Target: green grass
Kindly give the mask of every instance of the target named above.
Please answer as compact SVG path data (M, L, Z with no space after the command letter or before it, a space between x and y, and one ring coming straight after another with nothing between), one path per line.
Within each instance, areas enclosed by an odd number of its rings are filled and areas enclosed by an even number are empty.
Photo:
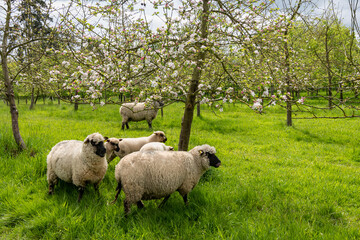
M162 209L155 208L161 200L145 201L145 209L139 210L133 205L131 216L125 218L122 203L124 192L115 205L108 205L115 195L114 169L118 159L110 163L107 174L100 186L100 196L96 196L94 189L90 185L86 188L83 200L77 204L77 190L73 185L61 182L56 186L54 195L47 196L46 157L52 146L65 139L83 140L89 133L98 132L109 137L135 137L151 135L146 122L130 123L130 130L121 131L121 119L116 105L107 105L94 111L88 105L82 105L76 113L70 104L38 104L32 112L22 101L19 106L20 131L29 149L19 153L12 136L9 108L0 102L0 239L360 239L360 172L359 119L318 120L294 120L294 127L285 126L285 112L278 108L271 108L267 114L260 115L241 105L226 105L223 112L216 115L208 107L202 107L202 117L194 117L190 147L206 143L216 147L218 157L223 162L220 168L211 170L205 174L189 196L189 206L185 207L179 193L174 193ZM177 146L183 109L183 104L174 104L164 109L164 117L159 116L153 123L154 130L163 130L168 138L167 145Z

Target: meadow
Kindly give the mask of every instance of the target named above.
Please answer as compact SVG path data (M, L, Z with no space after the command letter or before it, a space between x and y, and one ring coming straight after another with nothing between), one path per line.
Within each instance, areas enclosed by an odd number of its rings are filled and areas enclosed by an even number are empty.
M87 186L81 203L77 202L77 189L71 184L60 182L55 188L54 195L49 196L46 178L46 157L50 150L57 142L68 139L84 140L89 133L98 132L107 137L136 137L151 135L146 122L130 123L130 129L122 131L118 105L106 105L93 111L89 105L80 105L79 110L74 112L72 105L52 102L38 103L32 111L28 110L29 105L22 102L18 105L20 130L28 149L22 152L18 151L12 135L9 107L0 102L0 239L286 239L360 239L360 152L359 141L360 131L358 119L338 119L294 120L294 127L286 127L286 115L283 109L274 106L265 114L259 115L244 105L232 104L226 105L222 114L202 105L201 116L194 118L189 148L206 143L215 147L222 164L218 169L213 168L203 175L199 183L189 195L189 205L185 206L179 193L173 194L162 209L156 207L162 200L144 201L145 208L140 210L133 206L129 217L125 219L123 206L124 192L115 205L108 205L115 197L116 182L114 178L114 170L119 158L110 163L107 174L100 186L100 196L97 196L92 186ZM165 108L163 117L159 115L153 122L153 130L163 130L168 138L167 145L177 148L184 105L174 104Z

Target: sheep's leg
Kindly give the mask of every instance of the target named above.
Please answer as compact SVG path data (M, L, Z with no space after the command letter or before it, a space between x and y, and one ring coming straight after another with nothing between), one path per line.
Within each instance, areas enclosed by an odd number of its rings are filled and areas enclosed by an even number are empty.
M121 182L119 182L116 189L117 192L116 193L115 199L110 203L113 204L117 201L117 200L119 193L120 195L121 189L122 187Z
M94 189L97 195L100 195L99 188L99 183L94 183Z
M149 130L150 129L152 129L152 121L148 121Z
M49 195L53 194L54 188L54 187L56 184L58 180L57 176L56 175L52 170L48 168L47 172L47 176L49 187L48 195L49 193Z
M142 201L141 200L137 202L137 207L140 209L144 208L144 205Z
M130 212L131 203L127 200L125 198L124 203L124 207L126 217Z
M186 206L188 206L188 198L186 193L184 196L183 194L183 199Z
M127 129L129 129L129 126L127 121L126 124Z
M122 122L122 130L124 130L125 126L126 123L124 122Z
M159 205L158 208L164 207L163 206L167 201L169 199L170 195L168 195L168 197L167 195Z
M49 183L49 190L48 194L51 195L53 194L54 188L54 184L50 183L52 184Z
M84 191L85 188L80 186L78 189L79 194L78 199L77 201L80 202L82 198Z

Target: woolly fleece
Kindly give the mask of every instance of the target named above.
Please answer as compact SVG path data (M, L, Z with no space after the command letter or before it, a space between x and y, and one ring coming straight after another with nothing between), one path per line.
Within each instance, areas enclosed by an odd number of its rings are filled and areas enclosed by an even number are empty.
M167 199L173 192L178 191L183 197L185 202L188 193L195 187L203 173L210 168L210 162L206 153L216 154L215 148L208 145L202 145L194 148L188 152L182 151L157 151L135 152L123 158L115 167L115 178L125 192L126 197L124 203L126 214L129 211L131 204L138 203L142 200L158 199L164 197Z
M123 138L119 143L120 152L115 152L115 154L121 158L133 152L140 151L141 147L148 143L153 142L165 142L168 140L167 139L164 132L160 131L155 131L154 133L147 137L131 138Z
M146 143L142 148L141 146L140 152L149 151L173 151L174 149L174 148L170 146L166 146L164 143L156 142Z
M108 166L105 156L102 157L96 154L97 148L91 144L91 140L97 144L105 140L103 136L97 132L88 136L84 141L85 142L74 140L68 140L60 142L53 147L47 157L47 178L49 186L57 184L58 177L59 178L64 181L72 183L79 187L85 187L87 183L98 185L104 177Z

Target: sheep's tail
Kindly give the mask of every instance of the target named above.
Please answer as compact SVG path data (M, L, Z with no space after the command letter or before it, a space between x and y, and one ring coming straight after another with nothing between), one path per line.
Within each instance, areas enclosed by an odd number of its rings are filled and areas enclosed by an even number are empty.
M119 195L121 191L122 187L121 181L119 181L116 189L117 193L116 191L115 199L110 203L113 204L116 202Z

